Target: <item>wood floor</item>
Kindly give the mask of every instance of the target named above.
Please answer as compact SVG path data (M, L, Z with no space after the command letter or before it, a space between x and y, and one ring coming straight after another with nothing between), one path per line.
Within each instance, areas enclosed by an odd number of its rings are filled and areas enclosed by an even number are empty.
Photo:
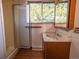
M14 59L43 59L43 56L42 51L33 51L30 49L20 49L18 53L17 54Z

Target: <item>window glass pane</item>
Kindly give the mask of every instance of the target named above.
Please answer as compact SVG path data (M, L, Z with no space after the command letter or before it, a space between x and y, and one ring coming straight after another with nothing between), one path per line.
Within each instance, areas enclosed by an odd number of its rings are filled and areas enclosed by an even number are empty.
M56 11L55 8L55 4L53 3L43 3L43 6L42 3L30 3L30 22L33 23L39 23L43 22L41 23L46 22L54 22L55 21L55 26L66 27L67 22L68 10L68 3L67 2L63 2L56 5ZM57 15L55 15L55 14L56 14ZM54 18L55 16L55 19Z
M30 22L36 23L41 22L41 17L42 19L41 14L41 3L31 3L30 6Z
M43 22L54 22L54 12L55 4L53 3L44 3L43 6L43 20L42 18Z
M56 7L56 19L55 20L56 26L59 26L66 27L67 22L67 18L68 8L68 4L66 3L59 3Z

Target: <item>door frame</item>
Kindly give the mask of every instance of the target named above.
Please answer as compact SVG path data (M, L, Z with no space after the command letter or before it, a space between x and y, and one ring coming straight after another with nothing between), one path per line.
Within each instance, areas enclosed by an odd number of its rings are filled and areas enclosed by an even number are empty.
M4 24L3 11L2 0L0 0L0 59L6 59L6 48L5 37L5 33Z

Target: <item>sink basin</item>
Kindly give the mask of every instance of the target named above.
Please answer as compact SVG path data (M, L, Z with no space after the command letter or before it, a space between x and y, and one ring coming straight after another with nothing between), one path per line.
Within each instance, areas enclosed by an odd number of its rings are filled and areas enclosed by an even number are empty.
M54 33L43 33L43 38L44 42L71 42L71 39L65 36L62 37L58 36Z

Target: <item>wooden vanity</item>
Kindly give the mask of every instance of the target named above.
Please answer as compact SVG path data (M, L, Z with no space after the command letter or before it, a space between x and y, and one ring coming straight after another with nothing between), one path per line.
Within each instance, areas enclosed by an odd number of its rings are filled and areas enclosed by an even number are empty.
M43 49L44 53L44 59L69 59L70 52L71 40L73 39L66 36L63 37L61 36L62 37L54 35L54 37L52 33L49 37L47 33L43 33L43 45L44 51Z
M69 59L70 49L71 42L42 42L44 43L43 47L44 45L44 59Z

